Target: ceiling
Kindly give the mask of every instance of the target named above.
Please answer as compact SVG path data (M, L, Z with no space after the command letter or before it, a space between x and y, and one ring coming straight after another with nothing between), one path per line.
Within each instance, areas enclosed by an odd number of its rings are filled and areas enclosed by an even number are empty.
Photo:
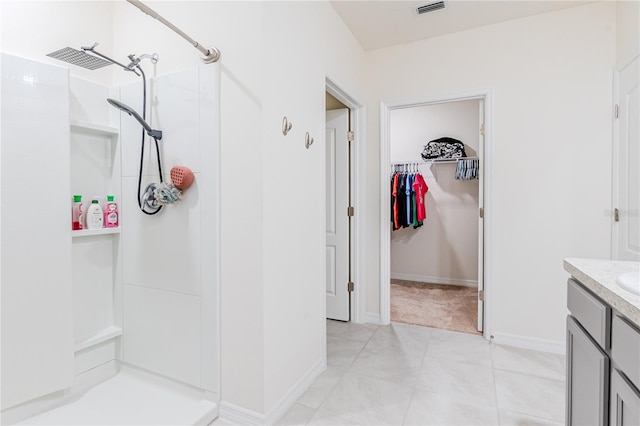
M569 1L559 0L537 1L515 0L445 0L445 8L421 15L415 12L416 5L434 2L438 0L416 0L412 1L402 0L387 1L379 0L331 0L331 4L365 50L372 50L439 36L473 28L590 3L590 1Z

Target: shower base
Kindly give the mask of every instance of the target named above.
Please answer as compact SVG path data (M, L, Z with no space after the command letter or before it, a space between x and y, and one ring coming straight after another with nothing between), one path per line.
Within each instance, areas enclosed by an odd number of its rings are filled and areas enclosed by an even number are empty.
M208 425L218 416L218 407L216 403L204 398L204 392L122 364L117 375L89 389L71 402L20 422L19 425Z

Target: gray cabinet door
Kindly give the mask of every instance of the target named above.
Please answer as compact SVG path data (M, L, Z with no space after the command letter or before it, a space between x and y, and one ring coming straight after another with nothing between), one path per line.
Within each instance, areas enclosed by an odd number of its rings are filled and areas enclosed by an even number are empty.
M608 400L609 358L603 351L572 316L567 316L567 425L587 425L591 426L608 424Z
M611 378L611 401L610 410L611 414L610 423L611 426L636 426L640 425L640 392L615 368Z

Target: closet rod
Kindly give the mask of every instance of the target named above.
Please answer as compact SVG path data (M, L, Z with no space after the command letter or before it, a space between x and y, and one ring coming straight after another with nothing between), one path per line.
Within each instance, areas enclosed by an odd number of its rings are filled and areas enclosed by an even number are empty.
M440 159L431 159L420 161L393 162L390 163L390 165L402 165L409 164L426 165L434 163L456 162L463 160L475 160L479 157L458 157L460 158Z

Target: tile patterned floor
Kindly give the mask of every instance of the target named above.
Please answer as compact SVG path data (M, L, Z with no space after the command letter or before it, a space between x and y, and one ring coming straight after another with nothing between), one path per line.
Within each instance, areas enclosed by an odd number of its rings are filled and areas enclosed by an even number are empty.
M565 379L564 357L557 355L488 343L480 336L402 324L384 326L327 321L328 368L286 414L279 420L278 425L559 425L564 423Z

